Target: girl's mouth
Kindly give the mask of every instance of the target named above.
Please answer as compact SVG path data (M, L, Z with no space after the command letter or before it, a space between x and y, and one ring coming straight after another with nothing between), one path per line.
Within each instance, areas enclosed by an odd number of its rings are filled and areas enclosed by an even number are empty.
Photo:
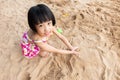
M50 32L44 34L47 36L50 35Z

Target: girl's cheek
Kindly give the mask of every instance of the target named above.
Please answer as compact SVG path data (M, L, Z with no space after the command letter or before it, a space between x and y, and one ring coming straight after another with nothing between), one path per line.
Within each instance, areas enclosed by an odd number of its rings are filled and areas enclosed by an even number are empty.
M42 33L44 33L44 29L43 29L39 31Z

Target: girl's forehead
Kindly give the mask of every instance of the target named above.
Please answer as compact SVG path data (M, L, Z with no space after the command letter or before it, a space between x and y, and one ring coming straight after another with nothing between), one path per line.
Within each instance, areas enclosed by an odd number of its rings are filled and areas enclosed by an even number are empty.
M38 26L40 24L44 24L50 22L52 22L52 20L48 20L50 21L41 22L43 23L38 22Z

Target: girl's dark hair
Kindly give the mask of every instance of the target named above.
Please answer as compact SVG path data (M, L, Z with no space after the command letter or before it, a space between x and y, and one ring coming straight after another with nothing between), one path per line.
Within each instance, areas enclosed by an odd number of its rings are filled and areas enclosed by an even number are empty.
M37 32L35 25L39 24L40 23L46 22L47 21L52 20L53 27L56 23L56 21L53 13L52 12L46 5L42 4L38 4L37 6L34 6L29 9L28 14L28 23L31 29L35 32Z

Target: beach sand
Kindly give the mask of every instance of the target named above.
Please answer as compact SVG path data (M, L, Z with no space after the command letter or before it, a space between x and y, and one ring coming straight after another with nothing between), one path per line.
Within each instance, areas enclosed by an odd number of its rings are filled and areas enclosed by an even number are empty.
M0 80L120 80L120 1L118 0L0 0ZM53 54L53 55L46 58L41 58L40 56L30 59L25 58L22 54L20 44L20 40L23 33L29 29L27 22L27 12L30 7L40 3L44 3L48 5L54 13L57 23L56 25L62 29L63 31L62 35L63 34L70 42L73 46L77 46L79 47L78 52L81 54L78 56L73 55L69 55ZM56 36L52 36L51 40L49 41L50 45L60 49L67 49L67 48Z

